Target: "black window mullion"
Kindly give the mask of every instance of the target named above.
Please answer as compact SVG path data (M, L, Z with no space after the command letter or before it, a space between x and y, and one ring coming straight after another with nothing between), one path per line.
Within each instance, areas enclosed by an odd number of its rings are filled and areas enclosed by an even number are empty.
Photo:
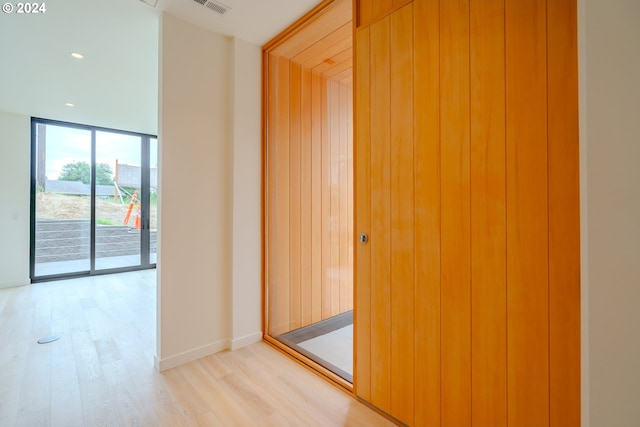
M30 191L31 201L29 270L32 283L91 275L98 275L137 270L154 267L150 260L150 142L155 136L140 133L79 124L32 117L31 122L31 174ZM89 271L79 271L41 276L35 276L36 264L35 253L36 243L36 209L38 181L38 160L37 153L39 141L39 135L44 138L44 134L40 135L40 127L44 129L46 125L62 126L70 128L87 130L91 132L90 179L90 266ZM141 137L141 171L140 194L141 209L140 262L138 266L119 267L101 270L96 270L96 243L97 173L97 134L101 131Z
M30 267L30 280L34 280L35 274L36 237L36 197L37 187L36 182L37 178L36 174L37 174L37 122L32 117L31 124L31 171L30 194Z
M96 206L96 129L91 129L91 149L90 188L90 270L92 274L95 272L96 236L96 212L95 214Z
M141 197L142 201L141 206L141 262L143 267L150 267L150 136L144 135L141 140Z

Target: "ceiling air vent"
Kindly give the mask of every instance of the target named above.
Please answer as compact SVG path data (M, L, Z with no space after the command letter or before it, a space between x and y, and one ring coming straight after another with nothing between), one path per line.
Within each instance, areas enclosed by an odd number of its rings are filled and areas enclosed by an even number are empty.
M158 1L159 0L139 0L144 3L145 3L150 6L155 7Z
M228 13L231 9L230 7L216 1L208 0L192 0L206 7L222 16L223 16Z
M206 3L206 7L221 15L225 15L230 9L231 8L227 6L216 2L210 1Z

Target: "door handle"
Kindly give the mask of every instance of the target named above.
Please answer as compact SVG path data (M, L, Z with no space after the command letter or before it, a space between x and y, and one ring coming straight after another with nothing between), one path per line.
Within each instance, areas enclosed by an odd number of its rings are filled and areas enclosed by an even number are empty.
M367 234L365 233L361 233L359 237L359 242L362 244L366 244L368 242L369 238Z

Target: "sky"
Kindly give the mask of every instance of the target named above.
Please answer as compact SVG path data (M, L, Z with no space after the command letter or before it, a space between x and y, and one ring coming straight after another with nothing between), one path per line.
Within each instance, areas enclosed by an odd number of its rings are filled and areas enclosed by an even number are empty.
M91 162L91 131L46 124L46 178L52 180L58 179L64 165L77 161ZM116 158L120 164L126 164L140 166L141 151L140 137L112 132L96 131L96 163L107 163L115 173ZM157 167L157 144L153 138L151 145L151 167Z

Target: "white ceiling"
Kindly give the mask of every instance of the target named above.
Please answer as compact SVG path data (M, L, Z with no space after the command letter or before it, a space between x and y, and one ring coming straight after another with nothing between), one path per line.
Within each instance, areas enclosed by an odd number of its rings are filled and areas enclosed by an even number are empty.
M38 117L157 134L158 38L159 16L164 11L221 34L233 36L261 46L317 4L320 0L220 0L232 9L223 17L191 0L159 0L155 8L136 0L55 0L46 3L47 11L43 14L0 14L0 111L14 112ZM71 57L70 52L80 52L86 57L80 61ZM74 103L74 107L64 106L65 102Z

